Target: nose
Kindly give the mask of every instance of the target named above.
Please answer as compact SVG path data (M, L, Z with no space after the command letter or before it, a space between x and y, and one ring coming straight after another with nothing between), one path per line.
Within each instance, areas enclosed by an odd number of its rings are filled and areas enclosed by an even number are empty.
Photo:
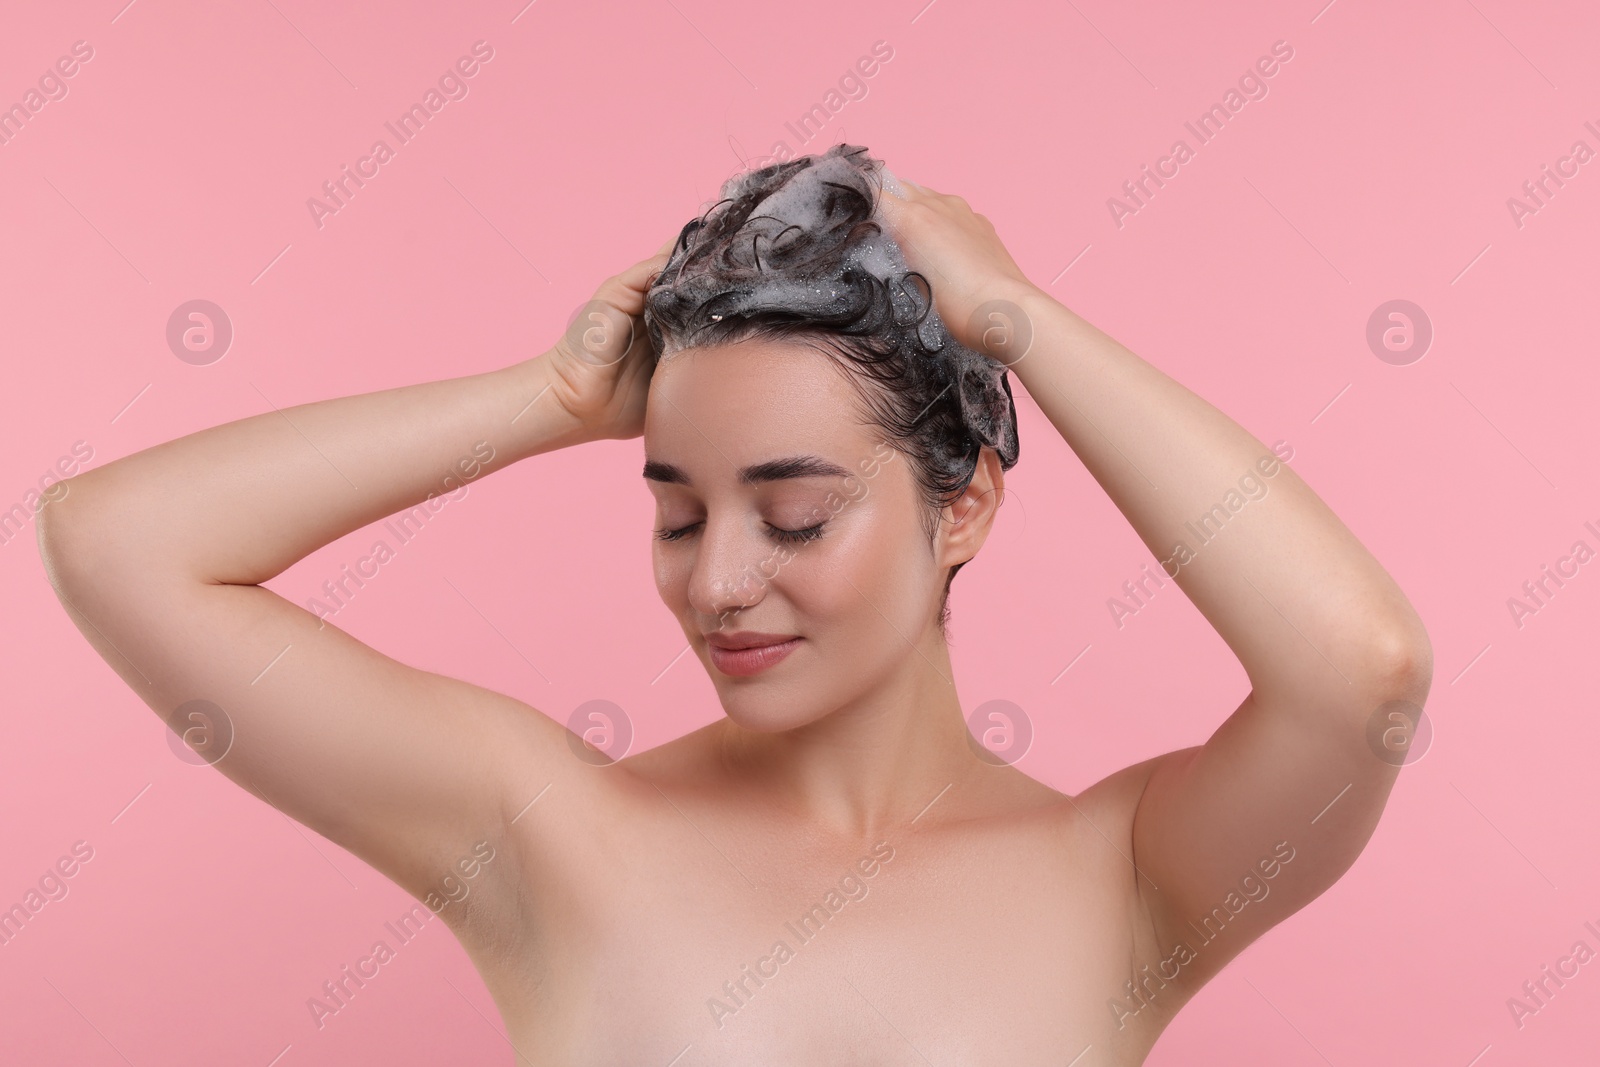
M727 516L719 520L708 517L702 527L690 576L688 596L691 607L705 617L724 621L734 612L755 606L766 596L771 577L775 577L778 561L772 549L748 523L734 516Z

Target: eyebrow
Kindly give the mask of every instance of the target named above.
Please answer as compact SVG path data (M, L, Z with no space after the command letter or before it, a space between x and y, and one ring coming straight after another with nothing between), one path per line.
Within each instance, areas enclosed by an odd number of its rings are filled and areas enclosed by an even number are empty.
M813 455L799 455L749 465L738 470L738 479L741 484L748 485L790 479L821 476L849 476L852 472L832 462ZM642 474L648 480L672 484L692 485L691 479L684 470L672 464L647 459Z

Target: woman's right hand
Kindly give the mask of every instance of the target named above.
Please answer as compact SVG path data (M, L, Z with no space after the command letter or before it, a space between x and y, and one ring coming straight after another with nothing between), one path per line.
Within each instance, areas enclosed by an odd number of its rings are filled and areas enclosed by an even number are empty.
M677 239L673 237L655 254L603 282L569 327L544 358L550 361L552 397L585 428L585 436L593 439L627 439L642 435L647 394L655 360L642 318L645 294L655 275L663 268Z

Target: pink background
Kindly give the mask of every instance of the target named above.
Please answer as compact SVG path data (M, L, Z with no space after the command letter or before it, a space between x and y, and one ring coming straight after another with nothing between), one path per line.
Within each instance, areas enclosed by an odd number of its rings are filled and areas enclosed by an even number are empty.
M1519 228L1506 201L1600 122L1596 11L1585 4L1323 2L1186 5L825 2L774 9L714 0L593 7L554 0L427 4L106 2L18 6L0 40L0 104L19 99L79 39L95 54L0 152L0 341L8 380L0 406L0 508L15 502L81 440L100 464L182 434L277 407L496 368L546 349L601 279L649 254L710 200L743 158L851 142L988 215L1032 279L1269 442L1288 441L1298 470L1397 578L1427 622L1436 653L1433 749L1402 775L1386 818L1356 867L1326 895L1245 952L1178 1017L1148 1063L1546 1065L1593 1058L1600 962L1590 964L1519 1030L1505 1002L1600 922L1594 658L1600 562L1592 562L1519 629L1506 601L1600 522L1594 324L1600 161L1590 162ZM0 1040L6 1063L183 1064L510 1063L492 1002L448 930L433 923L320 1031L305 1002L411 901L366 865L168 749L163 727L75 631L46 583L30 529L0 547L6 742L0 746L0 907L10 907L79 839L95 856L0 954ZM588 699L616 700L649 748L720 714L709 682L684 645L652 587L647 529L653 516L635 439L541 456L472 486L340 613L338 624L394 657L512 693L560 719ZM1020 767L1072 792L1131 762L1204 740L1244 695L1246 678L1226 647L1173 585L1118 629L1105 603L1153 557L1020 389L1022 457L995 536L954 587L954 658L965 705L1006 698L1026 709L1038 736ZM495 58L337 214L316 225L305 203L480 38ZM1119 229L1106 202L1159 155L1279 39L1295 52L1226 128ZM237 331L231 350L206 367L179 361L163 337L172 309L199 297L222 305ZM1425 357L1404 367L1379 361L1364 341L1368 315L1395 297L1419 303L1436 330ZM786 129L881 39L894 55L808 144ZM319 550L269 584L299 602L372 543L364 531Z

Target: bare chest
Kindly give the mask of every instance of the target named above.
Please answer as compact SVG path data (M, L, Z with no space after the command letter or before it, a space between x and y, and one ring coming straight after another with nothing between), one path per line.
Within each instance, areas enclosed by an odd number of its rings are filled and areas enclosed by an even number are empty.
M1108 1006L1128 978L1134 921L1130 866L1111 845L1047 821L929 832L910 826L849 847L787 840L748 827L694 822L682 812L589 847L554 875L532 879L525 900L526 930L513 954L477 958L520 1050L533 1064L875 1064L1065 1064L1089 1049L1075 1067L1139 1062L1153 1037L1121 1029Z

